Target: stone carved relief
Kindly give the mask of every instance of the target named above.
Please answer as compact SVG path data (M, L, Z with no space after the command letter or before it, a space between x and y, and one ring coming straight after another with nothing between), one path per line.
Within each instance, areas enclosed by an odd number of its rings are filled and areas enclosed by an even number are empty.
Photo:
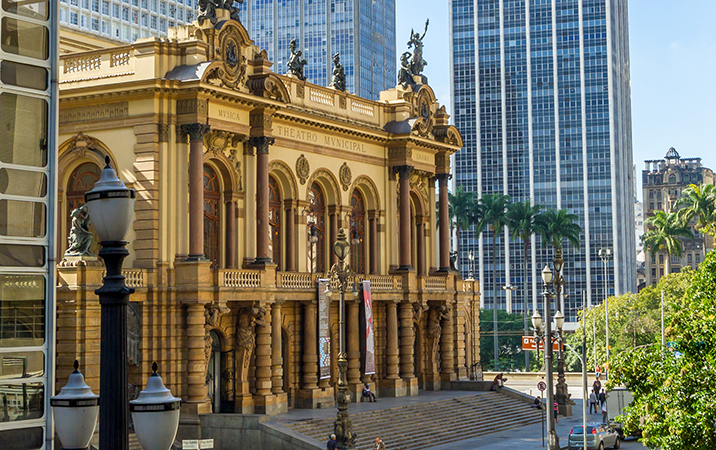
M421 318L423 313L429 309L429 305L423 305L418 303L414 303L413 306L413 317L415 322L419 322Z
M128 102L120 102L101 105L62 109L59 113L59 123L67 123L93 121L108 119L117 119L128 116Z
M233 133L225 131L219 131L218 130L203 134L203 138L206 151L216 154L224 154L227 149L233 144Z
M310 165L307 159L303 154L299 156L296 162L296 172L299 179L300 184L304 185L310 174Z
M405 147L395 147L393 148L389 148L388 155L389 159L412 159L412 149Z
M434 373L438 372L439 361L437 361L438 349L442 332L442 320L450 318L450 309L444 305L430 307L426 328L426 333L428 340L428 347L429 351L428 355L428 359L430 370Z
M428 193L428 180L425 173L421 171L416 171L411 174L410 183L411 189L416 191L420 193L424 202L429 198Z
M219 329L220 321L221 316L228 310L217 307L209 305L204 309L205 325L204 324L205 332L205 362L207 365L211 356L213 343L210 332L214 329Z
M339 173L339 179L344 191L347 191L350 186L352 179L352 173L350 168L345 161L341 167L340 166Z
M206 100L193 98L194 99L185 99L177 101L177 114L207 114L207 110L208 108Z
M241 166L241 160L240 160L237 146L233 146L229 151L230 155L229 153L228 160L232 163L236 176L237 189L240 191L243 191L243 184Z
M104 156L105 152L102 146L98 140L92 137L85 135L81 132L80 132L68 142L68 146L78 157L85 158L87 149Z
M235 368L235 351L232 349L224 354L225 359L223 363L224 369L221 375L221 381L222 385L221 394L221 400L228 401L233 401L235 397L235 377L236 373Z
M68 248L64 255L65 257L72 256L92 256L90 249L93 238L91 231L89 230L90 224L90 219L87 205L83 204L71 212L72 221L71 222L71 228L68 239Z
M245 84L248 62L246 57L242 53L242 45L243 39L238 29L233 26L226 26L222 30L218 37L219 44L216 48L216 57L221 60L221 65L211 66L205 76L205 80L209 81L216 80L220 84L231 89L237 89Z
M425 91L420 91L417 100L417 106L418 118L414 123L412 129L412 134L429 139L433 139L432 131L434 126L434 120L431 108L431 100Z
M253 307L249 308L243 308L239 313L236 326L236 346L243 354L239 361L244 370L248 369L250 362L252 353L255 347L255 325L266 326L265 316L266 312L265 308L261 307Z

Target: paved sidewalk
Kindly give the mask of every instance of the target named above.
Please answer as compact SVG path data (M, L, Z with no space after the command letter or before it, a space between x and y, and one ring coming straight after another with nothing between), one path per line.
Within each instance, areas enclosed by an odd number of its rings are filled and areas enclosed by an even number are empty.
M488 450L543 450L547 448L546 427L545 422L545 447L542 447L542 425L537 424L490 434L485 436L435 447L430 450L452 450L456 448L463 450L475 449ZM569 433L574 426L583 424L582 401L576 399L573 408L573 416L569 417L560 416L556 428L560 441L560 447L566 448ZM640 443L632 441L623 443L622 448L635 449L645 449ZM596 414L587 415L587 423L601 422L601 414Z

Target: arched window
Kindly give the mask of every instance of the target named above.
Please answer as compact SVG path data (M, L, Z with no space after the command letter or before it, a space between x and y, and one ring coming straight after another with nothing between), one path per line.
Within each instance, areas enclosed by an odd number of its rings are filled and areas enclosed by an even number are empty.
M311 272L321 273L325 271L325 202L323 193L320 185L314 182L309 192L309 211L307 220L308 240L308 261Z
M220 263L220 196L220 185L217 173L211 166L205 164L203 167L204 171L203 177L204 187L204 255L208 260L212 262L211 268L218 268Z
M281 226L280 222L281 214L281 196L278 184L273 176L269 176L269 221L271 232L271 241L273 262L280 268L281 264Z
M352 216L350 225L351 227L349 239L351 240L352 246L351 245L352 259L351 264L356 274L366 274L365 257L365 209L363 197L359 190L355 189L352 194L351 199Z
M671 183L669 184L676 183L677 178L675 174L674 175L673 173L669 175L669 181L667 182Z
M70 215L73 210L85 203L84 198L84 193L94 188L95 181L99 180L101 172L100 167L94 163L90 162L86 162L78 166L72 173L69 179L66 196L67 200L67 209L65 217L66 225L66 236L71 228L71 219ZM93 239L92 250L93 255L97 253L98 245L97 239Z

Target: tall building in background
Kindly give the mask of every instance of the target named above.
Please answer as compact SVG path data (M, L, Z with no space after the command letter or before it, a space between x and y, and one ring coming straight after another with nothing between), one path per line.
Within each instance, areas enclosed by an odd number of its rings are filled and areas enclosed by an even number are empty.
M265 1L247 0L241 6L241 20L258 47L267 50L269 60L274 61L273 72L286 73L286 64L290 55L289 44L292 39L296 39L308 64L304 69L307 80L318 85L328 85L331 81L334 53L339 52L345 71L348 91L364 98L377 100L381 91L396 87L395 0L334 0L328 1L306 0L281 0Z
M0 14L2 19L0 65L0 216L0 449L52 449L53 438L49 400L54 393L55 266L53 257L57 240L55 232L56 216L56 158L57 84L56 64L57 58L57 2L44 0L30 0L21 2L4 2Z
M455 123L463 135L465 147L454 159L454 185L479 194L506 193L515 201L529 199L548 208L566 209L577 215L583 230L580 249L565 245L565 272L567 295L564 314L572 321L582 304L583 291L588 303L600 302L605 295L636 291L636 269L634 224L627 1L606 0L521 0L506 2L499 0L451 0L451 28L452 88ZM496 258L491 254L492 232L488 230L478 239L472 229L461 234L461 267L466 268L470 249L479 255L479 277L486 307L506 309L504 284L515 286L513 311L522 311L525 297L536 302L541 288L540 269L554 258L551 248L543 248L539 239L533 239L529 255L524 255L522 241L510 238L508 229L498 238L499 250ZM611 248L615 254L607 266L607 279L605 284L603 263L597 254L601 248ZM527 294L522 286L525 257L537 262L529 269ZM493 271L497 268L497 288L493 293Z
M241 21L259 48L266 49L269 60L274 61L273 72L286 73L286 64L290 55L289 42L295 38L308 63L305 69L306 80L319 85L328 85L331 80L334 54L339 51L345 71L348 91L369 99L378 99L380 92L396 86L395 0L245 0L244 4L239 4ZM148 36L166 36L169 27L191 23L199 13L197 0L60 0L60 23L65 27L128 43Z
M663 160L645 160L645 167L642 172L643 206L645 220L654 215L655 211L663 211L667 213L677 211L676 203L682 196L682 191L690 185L714 184L715 180L713 171L703 166L700 158L682 158L673 146L667 152ZM686 266L696 269L704 257L707 250L713 249L713 238L699 232L696 228L697 218L689 222L689 227L694 236L694 239L679 238L683 251L681 257L674 255L669 258L669 265L667 269L667 255L666 251L660 251L653 255L645 247L645 265L646 285L655 285L661 277L669 273L676 273ZM649 230L647 225L644 231Z

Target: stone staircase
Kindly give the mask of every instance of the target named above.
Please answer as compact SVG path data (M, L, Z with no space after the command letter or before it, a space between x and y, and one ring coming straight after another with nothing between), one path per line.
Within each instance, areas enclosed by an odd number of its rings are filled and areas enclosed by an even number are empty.
M374 448L375 437L380 436L390 450L418 450L460 441L504 430L541 422L541 411L531 408L528 404L505 395L492 392L487 392L469 396L355 414L351 414L354 432L358 435L356 450L369 450ZM296 432L317 440L324 444L333 430L334 417L329 418L302 420L283 425Z

